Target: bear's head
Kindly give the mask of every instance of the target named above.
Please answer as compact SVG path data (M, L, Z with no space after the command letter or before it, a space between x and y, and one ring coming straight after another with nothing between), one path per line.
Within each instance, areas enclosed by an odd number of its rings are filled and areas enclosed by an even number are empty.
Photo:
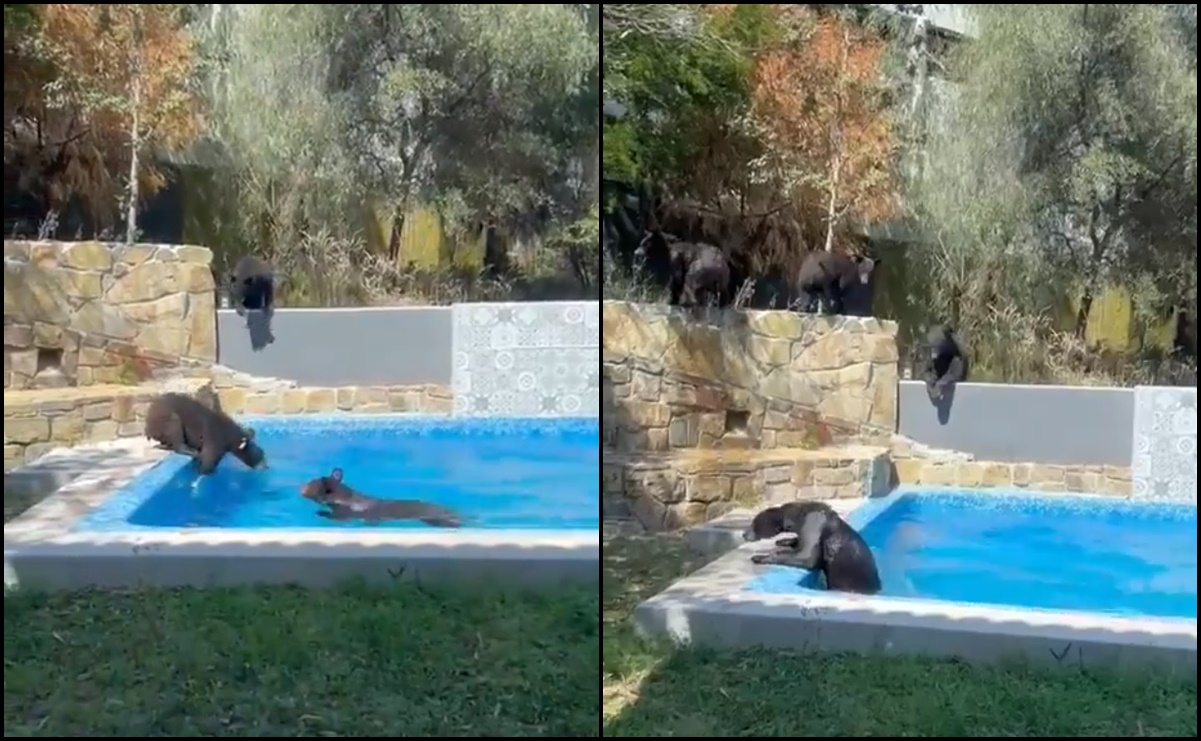
M246 428L243 436L232 451L233 455L248 467L252 469L264 469L268 467L264 450L255 442L255 431L251 428Z
M657 229L653 229L646 232L634 253L634 257L637 262L654 261L666 262L672 254L674 245L680 242L680 238Z
M303 497L324 504L338 501L346 497L346 491L342 482L344 474L340 468L334 468L328 476L319 477L309 481L299 489Z
M880 265L881 261L879 258L873 258L861 255L854 255L852 258L861 284L866 285L870 283L874 270Z
M930 328L927 333L926 341L931 361L943 357L949 357L955 354L957 347L955 342L953 329L947 324L939 324Z

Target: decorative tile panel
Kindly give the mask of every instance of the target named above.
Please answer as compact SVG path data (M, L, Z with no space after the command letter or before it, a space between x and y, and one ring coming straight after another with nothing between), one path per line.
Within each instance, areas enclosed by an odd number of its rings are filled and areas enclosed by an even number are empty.
M453 355L452 385L455 415L475 417L598 417L600 388L600 302L456 303L452 308L453 322L452 337Z
M1159 501L1197 501L1197 389L1184 387L1135 387L1134 392L1134 419L1132 465L1132 498Z

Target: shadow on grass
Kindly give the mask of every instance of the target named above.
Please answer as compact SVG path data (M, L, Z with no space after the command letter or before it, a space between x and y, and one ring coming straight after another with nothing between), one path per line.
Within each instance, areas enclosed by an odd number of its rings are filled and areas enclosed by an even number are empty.
M357 586L328 590L285 588L89 592L61 595L23 594L5 597L5 736L73 737L208 736L243 737L336 736L387 737L596 736L598 732L596 674L600 664L598 606L595 587L539 593L441 589L404 584L389 588Z
M1052 671L1026 667L982 668L955 661L776 652L761 650L726 652L677 648L635 636L628 618L636 604L700 565L700 559L687 553L682 537L606 537L604 547L603 735L617 737L679 736L686 737L862 736L1196 737L1196 682L1146 676L1115 676L1071 670Z

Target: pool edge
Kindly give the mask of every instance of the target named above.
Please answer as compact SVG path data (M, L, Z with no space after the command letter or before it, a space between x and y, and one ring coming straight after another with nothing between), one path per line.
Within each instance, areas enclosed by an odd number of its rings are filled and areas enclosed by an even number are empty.
M143 441L131 441L105 449L109 466L82 474L5 526L5 591L24 588L72 590L93 587L126 588L284 583L308 586L327 586L356 578L371 582L424 581L484 581L523 587L550 587L566 583L594 583L599 579L600 531L568 530L425 531L316 529L218 530L160 528L137 530L75 530L76 525L133 479L163 461L167 454Z
M1037 611L927 600L905 600L826 592L781 595L746 591L745 587L757 577L761 568L750 563L749 555L758 549L752 543L735 549L636 606L633 621L642 635L665 637L677 643L730 648L761 647L802 651L815 649L880 654L899 654L953 657L979 663L996 663L1020 657L1042 665L1081 667L1104 666L1153 666L1196 679L1197 620L1118 617L1094 613Z

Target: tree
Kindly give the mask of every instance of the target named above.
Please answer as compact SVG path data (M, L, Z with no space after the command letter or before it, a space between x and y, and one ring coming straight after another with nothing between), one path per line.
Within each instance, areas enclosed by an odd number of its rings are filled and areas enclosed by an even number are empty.
M1078 5L978 6L981 42L969 45L955 65L963 83L949 123L931 137L928 174L913 190L914 202L934 232L973 251L972 263L995 270L1001 257L1007 266L1026 265L1028 281L1075 288L1078 309L1073 331L1084 337L1092 301L1105 283L1126 282L1139 270L1158 272L1152 282L1170 288L1161 254L1173 243L1173 254L1196 253L1196 76L1194 58L1173 31L1178 22L1164 5ZM1159 297L1175 304L1184 300L1177 282L1171 296ZM1033 290L1009 285L1009 292L1033 297ZM1036 312L1050 307L1045 304L1025 307Z
M45 4L33 6L33 31L16 43L14 63L23 71L11 119L6 113L6 135L30 182L41 191L47 212L59 212L74 199L79 199L99 226L110 221L121 181L125 181L128 239L136 232L136 208L139 198L165 185L163 172L139 159L142 150L169 151L187 147L198 135L202 126L196 99L192 92L193 57L191 38L182 27L178 4L136 5Z
M566 184L563 173L578 172L577 180L587 179L576 160L595 155L595 108L583 110L599 57L594 35L588 31L587 5L444 5L250 5L230 28L220 114L222 139L261 184L293 179L295 208L314 209L318 193L342 189L352 200L379 199L393 207L390 248L394 258L406 215L419 203L435 203L452 225L495 224L541 211L587 210L566 202L587 189Z
M753 94L755 113L764 130L777 167L809 202L821 196L825 226L824 249L832 251L836 231L848 216L864 221L881 221L892 217L897 209L892 173L895 145L881 65L887 45L873 29L852 19L830 14L816 16L804 6L790 6L780 14L792 31L778 47L761 52L756 59Z
M884 219L897 210L891 175L894 140L882 75L885 43L873 29L833 14L820 15L804 6L712 4L693 6L604 6L608 25L604 58L606 91L627 110L623 118L605 122L604 161L606 176L666 194L664 211L691 212L692 236L722 243L739 252L753 272L794 267L808 245L824 242L831 247L850 219ZM616 226L626 221L617 213L609 220Z

